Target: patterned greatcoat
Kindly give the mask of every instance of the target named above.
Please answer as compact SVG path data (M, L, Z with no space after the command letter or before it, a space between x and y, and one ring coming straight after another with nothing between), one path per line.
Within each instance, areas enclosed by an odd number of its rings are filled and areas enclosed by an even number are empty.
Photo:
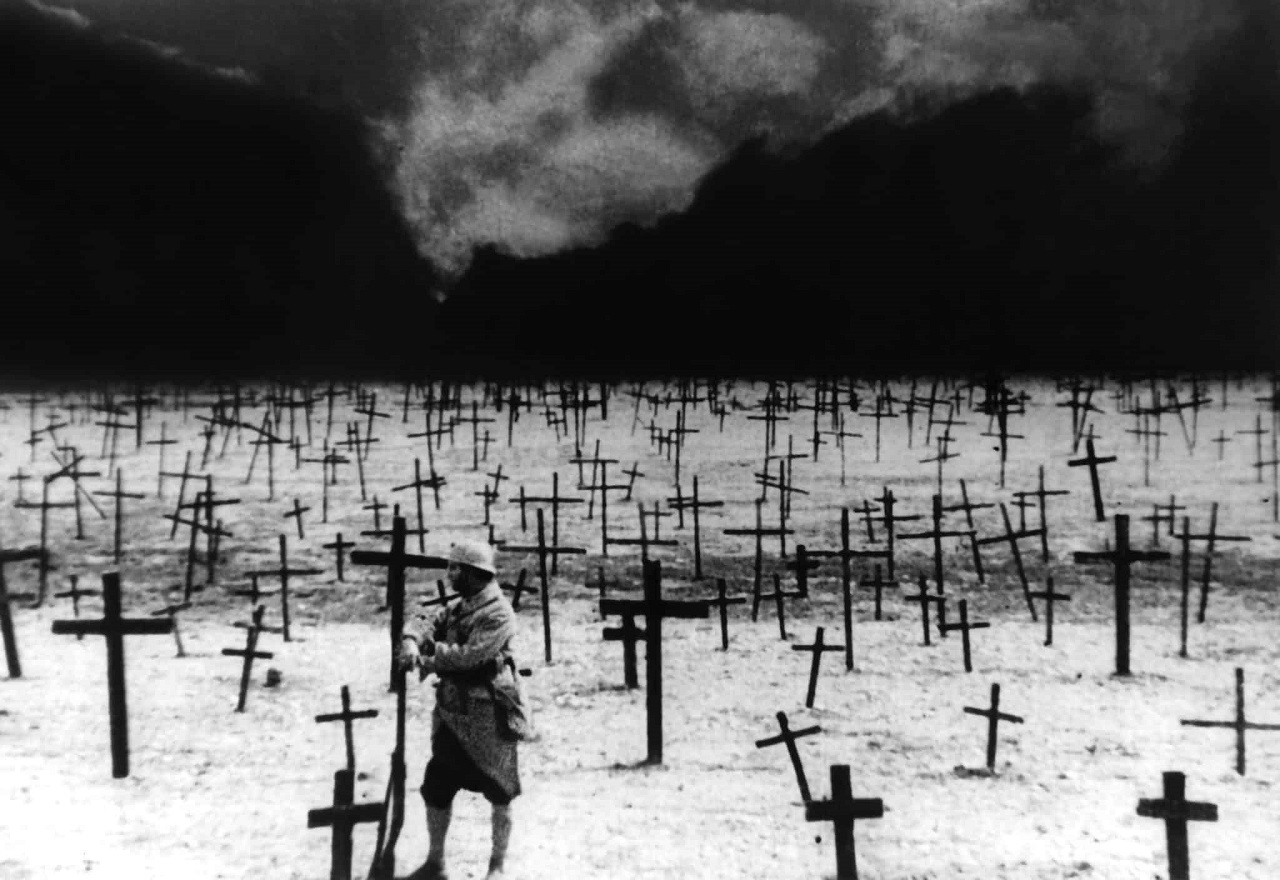
M471 597L464 597L438 611L420 627L405 630L421 645L433 640L437 676L435 705L432 722L433 734L442 723L451 730L479 769L496 782L510 798L520 793L516 743L498 734L492 685L502 687L512 685L513 672L506 661L511 655L511 644L516 633L516 615L495 579Z

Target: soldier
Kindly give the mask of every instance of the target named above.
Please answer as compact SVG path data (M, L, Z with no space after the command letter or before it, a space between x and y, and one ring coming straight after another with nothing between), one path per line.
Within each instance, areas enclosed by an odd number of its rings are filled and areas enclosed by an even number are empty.
M493 547L481 542L461 541L451 547L447 576L451 587L461 598L439 610L420 630L404 634L399 659L405 668L417 668L421 677L436 673L436 697L432 720L431 752L421 790L426 807L430 851L425 863L409 877L413 880L445 880L445 844L454 796L461 788L482 794L492 805L492 847L486 880L502 879L512 823L511 802L521 791L517 760L517 737L506 722L506 707L519 703L519 687L510 647L516 631L515 613L498 585Z

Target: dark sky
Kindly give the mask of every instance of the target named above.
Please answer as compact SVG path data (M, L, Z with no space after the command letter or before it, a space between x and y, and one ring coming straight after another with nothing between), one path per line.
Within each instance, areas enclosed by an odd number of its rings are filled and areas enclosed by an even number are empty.
M1273 9L1265 0L1103 0L1086 4L1041 0L864 0L652 2L557 0L494 3L475 0L69 0L40 7L16 0L5 14L42 14L65 39L10 92L10 115L25 112L30 144L44 131L68 153L35 147L48 166L69 169L62 198L82 205L104 177L114 180L99 196L120 218L180 197L184 173L197 182L215 165L233 186L196 186L200 199L182 215L201 241L227 236L233 257L204 284L229 283L238 259L252 282L226 294L240 310L225 325L246 321L244 299L278 301L270 341L289 337L300 292L343 281L361 287L417 288L431 302L465 276L478 246L514 258L549 258L605 243L620 223L651 230L658 219L689 211L705 179L749 139L763 135L767 153L791 161L869 115L922 125L944 108L1003 87L1021 95L1051 85L1088 97L1082 125L1108 156L1108 185L1139 188L1170 179L1187 144L1204 137L1206 81L1235 102L1251 82L1260 93L1239 104L1243 117L1277 105ZM116 236L111 218L57 226L46 197L37 223L12 206L22 270L35 273L47 257L30 243L62 233L76 240L100 281L107 262L116 276L100 286L119 290L141 273L142 298L161 299L152 271L157 223ZM1274 165L1255 161L1226 175L1237 191L1268 190L1231 225L1206 230L1207 236L1258 238L1256 252L1275 242ZM129 57L137 77L115 92L101 86L94 65L113 64ZM36 202L21 171L30 156L6 163L11 206ZM961 181L978 145L966 137L965 152L948 159L944 143L933 166ZM59 87L37 112L31 95L57 66L57 52L66 52ZM127 182L160 166L171 179L138 199ZM173 258L174 273L196 275L217 249ZM70 173L75 151L126 154ZM327 220L303 222L308 194L326 191L316 215ZM311 242L294 247L283 230L311 226ZM353 232L354 203L372 219ZM166 97L139 99L143 79ZM210 138L192 120L219 119ZM429 261L414 269L404 245ZM311 273L289 267L313 259ZM850 297L875 297L867 286ZM266 170L277 160L291 171Z

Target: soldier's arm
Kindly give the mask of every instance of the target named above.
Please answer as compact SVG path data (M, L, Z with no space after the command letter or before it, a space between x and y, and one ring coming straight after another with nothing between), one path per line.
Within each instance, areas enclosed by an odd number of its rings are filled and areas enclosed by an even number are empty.
M515 634L515 616L509 610L499 608L475 621L466 643L461 645L442 641L435 642L434 649L435 669L439 672L462 672L476 669L501 657L504 649L508 646Z

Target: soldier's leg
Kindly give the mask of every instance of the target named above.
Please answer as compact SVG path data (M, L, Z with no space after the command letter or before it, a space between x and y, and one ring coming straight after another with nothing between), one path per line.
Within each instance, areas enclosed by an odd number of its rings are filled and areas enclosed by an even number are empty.
M492 804L492 848L486 880L497 880L504 876L505 862L512 826L512 809L510 803L505 804Z

